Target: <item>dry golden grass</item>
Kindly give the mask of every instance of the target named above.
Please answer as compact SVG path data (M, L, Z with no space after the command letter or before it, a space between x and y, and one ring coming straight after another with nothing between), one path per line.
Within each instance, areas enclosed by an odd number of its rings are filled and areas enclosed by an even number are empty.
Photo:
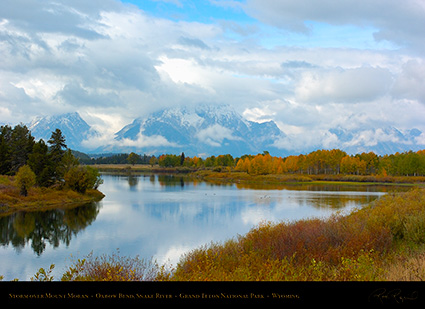
M62 207L72 206L102 199L105 196L100 192L96 190L88 190L84 195L68 189L35 187L29 188L27 197L20 195L20 190L15 186L14 177L0 176L0 205L1 215L4 216L14 212L23 210L28 211L33 211L51 209L57 207Z
M386 274L384 280L391 281L425 281L425 252L421 252L408 257L400 257L395 260L395 262L391 263L386 270Z

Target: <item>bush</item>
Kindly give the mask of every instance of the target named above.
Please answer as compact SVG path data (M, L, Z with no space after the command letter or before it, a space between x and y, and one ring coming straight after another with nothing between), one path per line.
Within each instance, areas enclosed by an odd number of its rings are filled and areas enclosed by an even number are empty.
M87 166L74 166L65 174L64 178L65 182L65 186L66 186L75 191L80 193L84 193L90 189L97 189L103 181L100 176L100 174L97 169Z
M157 276L159 268L155 262L139 259L138 256L134 258L120 256L118 251L110 256L104 255L95 258L91 252L85 259L78 259L63 275L61 279L63 281L154 281Z

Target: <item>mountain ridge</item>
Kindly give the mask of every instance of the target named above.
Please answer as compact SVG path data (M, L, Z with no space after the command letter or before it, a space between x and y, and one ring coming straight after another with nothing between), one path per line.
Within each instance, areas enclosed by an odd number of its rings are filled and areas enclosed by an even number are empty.
M37 117L28 125L33 135L36 139L42 138L48 140L55 129L59 128L65 136L68 147L75 150L91 154L110 153L127 153L134 152L155 155L184 152L189 156L207 156L223 154L230 154L235 157L247 154L257 154L267 150L270 154L283 157L294 154L306 153L319 149L337 148L352 154L372 151L379 155L389 154L411 150L415 151L424 148L425 134L415 128L403 131L391 126L380 128L349 129L340 127L332 128L327 131L327 135L333 137L333 143L324 148L323 140L317 140L314 145L301 145L298 150L288 147L298 137L288 136L272 121L259 123L248 120L228 105L222 105L214 106L202 104L194 107L177 107L160 110L143 117L138 117L118 131L111 137L107 139L85 122L77 112L51 116ZM88 146L107 140L100 146ZM278 143L284 139L285 143Z
M212 155L223 153L233 153L239 155L261 151L271 147L275 139L285 135L274 122L262 123L255 123L245 119L233 109L226 105L214 106L200 105L192 108L185 107L160 110L144 118L137 118L131 123L115 134L116 143L132 141L141 146L149 145L148 140L156 140L161 146L165 146L176 151L184 151L188 154L197 155L201 154Z

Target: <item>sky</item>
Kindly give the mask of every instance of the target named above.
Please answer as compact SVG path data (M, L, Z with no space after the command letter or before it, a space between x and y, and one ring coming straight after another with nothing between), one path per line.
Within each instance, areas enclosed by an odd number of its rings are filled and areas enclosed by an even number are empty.
M328 132L329 128L366 129L393 126L403 130L415 128L425 132L425 1L421 0L296 0L52 0L0 0L0 123L29 123L34 117L77 111L88 123L108 137L136 118L145 116L159 109L198 104L229 104L249 120L261 122L272 120L292 139L280 141L281 148L312 144L320 140L324 146L335 144L337 138ZM418 143L425 144L425 133L418 137Z

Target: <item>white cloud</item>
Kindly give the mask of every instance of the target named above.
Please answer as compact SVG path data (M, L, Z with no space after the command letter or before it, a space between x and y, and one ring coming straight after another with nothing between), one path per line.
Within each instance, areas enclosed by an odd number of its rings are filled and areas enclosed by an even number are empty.
M367 102L372 101L386 94L390 88L392 83L392 75L388 70L380 68L362 67L361 68L347 69L346 70L339 68L328 70L308 71L304 73L295 89L296 97L302 101L319 103L322 102L338 102L342 103L363 102Z
M412 47L424 51L425 47L422 31L425 27L425 6L423 0L408 0L404 1L394 0L341 0L337 1L327 0L313 2L308 0L248 0L244 8L247 13L265 23L289 30L308 34L312 32L312 22L326 23L334 26L353 25L360 28L369 26L375 28L374 39L379 40L385 40L394 42L402 46Z
M272 145L278 148L296 152L294 153L309 150L313 150L319 148L326 148L328 149L337 148L339 142L337 136L326 129L322 129L318 130L304 127L298 127L288 131L287 135L275 141L276 142Z
M413 59L408 61L402 65L401 72L398 76L395 82L392 92L395 97L416 100L418 100L425 103L425 89L424 85L425 77L425 59Z
M204 143L208 144L214 147L218 147L222 146L223 142L225 139L232 140L240 140L240 138L232 135L233 132L229 129L222 126L218 124L215 124L207 128L203 129L196 133L195 137L200 141Z
M425 133L421 133L420 135L415 138L416 143L419 145L425 145Z
M265 122L273 120L273 119L276 114L276 113L267 105L263 107L258 107L250 108L246 109L242 114L246 119L251 121L258 122Z
M164 137L159 135L147 136L143 135L142 132L138 134L137 139L131 139L125 138L118 140L114 139L113 135L105 133L97 136L93 136L87 139L82 142L82 146L88 149L92 150L102 146L113 147L111 148L118 147L120 148L125 147L134 147L138 148L157 147L178 147L179 145L175 143L169 141Z
M251 120L260 121L274 120L290 137L278 143L295 147L305 144L313 145L318 139L328 145L335 143L335 137L324 133L332 126L354 127L387 124L424 130L425 94L423 84L425 67L423 31L425 19L423 2L411 0L405 1L356 0L308 2L304 0L296 1L248 0L245 5L235 1L211 1L218 8L243 10L263 23L221 20L205 23L161 18L115 0L69 1L3 0L0 14L0 122L26 122L36 115L77 111L103 135L97 138L97 144L106 142L121 126L156 110L177 105L191 105L201 103L225 103L233 106ZM358 35L357 29L364 31L356 40L366 39L368 43L360 48L346 47L343 42L333 48L320 46L325 38L314 36L319 28L328 30L334 27L348 37ZM218 126L208 128L198 133L198 139L219 147L226 139L235 139L231 132ZM158 137L141 137L136 141L125 141L130 144L146 145L156 143L167 145L167 141ZM378 44L369 46L373 32L377 40L389 40L404 47L387 49ZM170 0L185 8L186 2ZM295 34L289 31L300 31L311 36Z
M396 134L394 131L390 132L385 132L383 129L379 128L375 130L365 130L358 133L348 142L344 143L344 147L356 146L359 145L372 146L376 146L380 142L403 142Z
M168 141L167 139L160 135L146 136L141 133L137 136L136 140L125 138L124 139L117 141L114 142L120 146L137 147L141 148L144 147L149 147L154 146L158 147L165 146L177 147L178 145L174 143Z

